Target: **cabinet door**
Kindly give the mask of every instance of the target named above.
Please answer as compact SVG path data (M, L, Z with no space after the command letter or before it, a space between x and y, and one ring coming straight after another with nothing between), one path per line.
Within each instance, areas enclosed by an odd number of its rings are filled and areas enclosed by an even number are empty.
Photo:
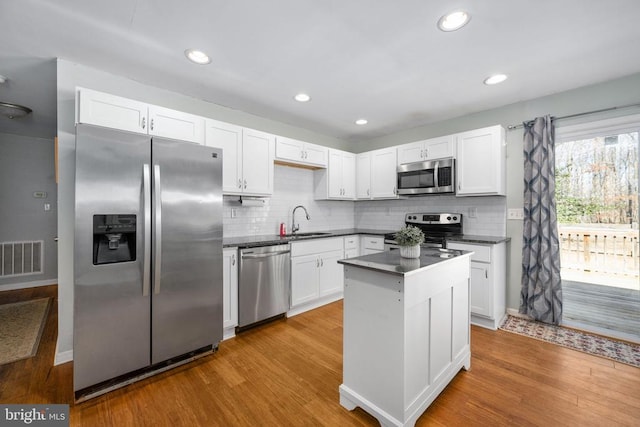
M139 133L147 133L148 123L148 104L88 89L80 88L78 95L78 123L84 123Z
M404 144L397 147L397 165L408 163L416 162L424 160L424 149L423 142L419 141L414 143Z
M343 152L342 173L342 199L355 199L356 195L356 189L355 191L356 181L356 158L355 154Z
M271 195L273 191L274 159L275 139L273 135L245 128L243 129L242 152L242 194L259 195Z
M371 155L368 153L361 153L356 155L356 198L361 199L370 199L371 197L370 189L371 177Z
M505 195L505 167L504 130L501 126L495 126L462 133L457 136L457 196L474 195Z
M312 165L327 168L328 148L313 144L309 143L306 143L303 148L303 155L305 163Z
M228 328L237 326L238 322L238 275L237 252L237 248L228 248L223 250L223 328Z
M276 152L275 157L279 160L286 160L296 162L300 162L304 161L303 142L289 138L281 137L276 137Z
M372 198L396 198L396 185L397 181L396 158L396 147L371 151L371 169L373 172L371 175L371 192Z
M331 150L329 151L328 174L328 198L342 198L342 185L343 163L343 157L341 151Z
M351 248L353 249L345 249L344 259L354 258L359 256L359 249L355 248Z
M429 160L455 156L454 148L454 139L452 135L436 138L435 138L424 141L424 160Z
M472 313L488 317L491 317L492 285L492 281L490 276L489 265L476 262L471 262L470 291L470 310Z
M298 305L317 299L319 296L319 274L318 272L320 263L317 254L295 257L291 257L291 306L292 308Z
M205 142L207 146L217 147L223 149L223 194L241 194L242 190L242 160L241 156L242 150L242 127L222 122L207 119L206 123Z
M205 142L205 119L202 117L158 106L149 105L149 134L152 135L192 142L202 144Z
M319 275L319 294L322 296L342 291L344 282L343 269L342 265L338 264L337 261L343 258L343 251L334 251L332 252L326 252L318 255L320 260Z

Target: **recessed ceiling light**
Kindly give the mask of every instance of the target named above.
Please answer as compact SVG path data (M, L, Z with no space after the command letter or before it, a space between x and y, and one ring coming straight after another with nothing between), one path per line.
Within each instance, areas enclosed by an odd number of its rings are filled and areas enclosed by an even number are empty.
M185 56L191 61L197 64L204 65L209 64L211 61L210 57L205 53L199 50L193 49L186 49L185 52Z
M362 118L357 120L356 119L355 124L360 125L366 125L368 122L368 120Z
M294 96L294 99L299 102L307 102L311 100L311 98L308 94L304 93L299 93Z
M443 31L447 32L454 31L459 29L468 23L471 17L467 12L463 11L455 11L441 17L438 22L438 27Z
M489 85L494 85L500 83L504 81L508 78L508 76L504 74L496 74L489 77L488 77L484 80L484 84Z

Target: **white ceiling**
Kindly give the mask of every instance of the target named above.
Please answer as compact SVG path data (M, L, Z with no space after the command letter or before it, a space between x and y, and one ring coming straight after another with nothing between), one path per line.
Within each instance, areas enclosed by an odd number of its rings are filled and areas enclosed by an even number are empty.
M0 73L11 79L0 87L0 101L21 103L35 109L28 126L47 126L38 122L55 116L55 97L55 78L35 78L38 73L24 71L25 64L34 67L48 59L58 57L243 111L347 140L364 140L405 129L640 72L640 23L640 1L636 0L379 0L193 0L187 1L153 0L9 0L0 2ZM460 7L473 15L469 24L461 30L444 34L435 27L440 16ZM186 48L198 48L210 54L213 63L204 67L187 62L183 53ZM491 88L481 81L496 71L510 75L507 81ZM292 96L302 91L312 95L312 101L304 104L295 102ZM354 120L363 117L370 121L367 126L356 126ZM8 119L0 118L0 129L9 127Z

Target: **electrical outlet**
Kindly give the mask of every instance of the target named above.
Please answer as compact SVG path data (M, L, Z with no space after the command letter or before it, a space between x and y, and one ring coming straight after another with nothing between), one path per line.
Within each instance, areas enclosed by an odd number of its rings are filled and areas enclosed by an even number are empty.
M50 203L44 203L44 211L49 211L51 210L51 206Z
M511 220L523 220L524 218L524 213L523 208L512 208L508 209L508 219Z
M233 208L231 210L231 218L236 218L237 216L237 209Z
M470 207L468 211L469 217L470 218L476 218L477 216L477 208L475 207Z

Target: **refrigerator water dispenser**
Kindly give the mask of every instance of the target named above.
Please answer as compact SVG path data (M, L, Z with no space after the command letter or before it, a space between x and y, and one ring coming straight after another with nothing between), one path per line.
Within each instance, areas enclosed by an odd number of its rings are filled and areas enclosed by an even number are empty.
M128 214L110 214L106 215L93 215L93 265L127 262L136 260L136 215Z

